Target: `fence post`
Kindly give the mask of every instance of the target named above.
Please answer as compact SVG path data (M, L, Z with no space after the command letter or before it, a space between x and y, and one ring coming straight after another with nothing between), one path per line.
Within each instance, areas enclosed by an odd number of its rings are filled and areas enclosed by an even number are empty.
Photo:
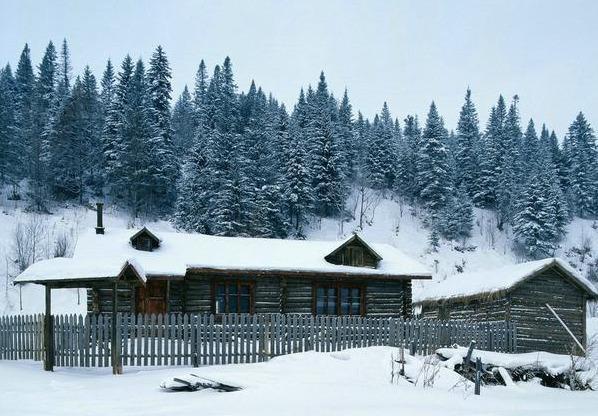
M44 328L44 347L45 351L44 362L44 371L53 371L54 361L54 339L53 322L53 318L51 314L51 287L47 285L45 287L45 305Z
M191 336L191 363L193 367L199 367L198 347L198 334L199 324L197 315L192 315L191 320L190 326Z
M112 292L112 298L111 335L111 351L112 369L114 375L122 374L122 366L120 363L120 349L121 340L118 339L117 325L120 323L117 320L117 299L118 283L116 280L113 285Z
M475 395L480 395L481 374L482 368L481 358L477 356L476 360L476 364L475 385Z

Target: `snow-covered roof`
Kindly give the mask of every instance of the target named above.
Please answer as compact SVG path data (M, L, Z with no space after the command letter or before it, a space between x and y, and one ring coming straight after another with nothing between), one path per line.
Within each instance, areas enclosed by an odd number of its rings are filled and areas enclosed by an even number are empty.
M593 296L598 297L598 290L593 284L568 265L566 261L558 258L549 258L541 260L528 262L493 269L455 275L439 282L430 282L421 289L413 294L413 303L453 298L458 298L488 294L509 290L519 283L552 265L557 265L568 274L572 280L585 289Z
M150 252L136 250L128 241L136 230L108 229L103 236L90 232L79 237L73 258L57 258L38 262L31 266L15 279L16 284L35 281L68 280L117 277L127 261L135 268L143 270L143 276L184 276L189 269L253 270L291 272L313 272L398 277L431 278L430 272L422 265L388 244L369 244L382 258L376 269L371 268L336 265L326 262L325 257L346 241L316 241L207 236L209 235L169 232L156 233L161 241L160 247Z
M132 258L125 259L117 262L99 261L82 261L81 259L69 258L51 258L53 259L42 260L35 263L29 267L15 279L14 283L20 283L54 281L95 280L105 278L115 278L119 276L129 267L133 269L140 280L145 283L148 279L143 268L136 259Z

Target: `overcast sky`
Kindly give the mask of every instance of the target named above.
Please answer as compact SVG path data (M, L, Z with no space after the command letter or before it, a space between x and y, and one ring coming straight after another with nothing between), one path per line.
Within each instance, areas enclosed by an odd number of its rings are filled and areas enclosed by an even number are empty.
M524 128L529 117L533 117L538 127L544 121L561 136L580 109L585 113L594 127L598 129L598 1L371 1L99 1L28 1L0 0L0 62L10 62L15 67L24 43L29 42L36 66L49 39L57 44L66 37L71 48L73 69L78 74L87 63L99 77L109 57L118 67L125 54L148 59L157 44L165 48L173 70L174 93L177 97L185 84L191 85L202 57L210 68L230 55L239 89L247 89L252 79L292 108L301 87L316 83L320 70L325 71L331 89L338 97L347 86L354 107L370 118L387 101L393 114L401 119L412 112L424 117L430 103L434 99L449 128L454 128L467 86L471 87L483 126L490 108L501 92L509 100L515 94L519 95Z

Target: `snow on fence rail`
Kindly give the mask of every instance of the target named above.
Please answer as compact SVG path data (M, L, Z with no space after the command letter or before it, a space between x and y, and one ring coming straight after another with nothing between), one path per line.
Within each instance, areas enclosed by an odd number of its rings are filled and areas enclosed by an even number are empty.
M467 345L474 339L478 348L492 351L513 352L517 349L514 325L509 321L487 322L443 321L419 319L315 316L307 315L205 315L170 314L156 315L118 314L117 316L117 358L122 366L202 365L259 362L275 356L312 350L326 352L354 348L383 345L410 348L421 354L430 354L437 348L455 345ZM70 367L112 367L111 332L111 315L54 315L54 365ZM0 317L0 359L9 360L26 359L43 360L43 315Z

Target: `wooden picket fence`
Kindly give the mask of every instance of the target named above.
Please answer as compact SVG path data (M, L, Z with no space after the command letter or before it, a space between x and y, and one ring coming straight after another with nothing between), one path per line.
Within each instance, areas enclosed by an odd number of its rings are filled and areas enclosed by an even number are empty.
M394 318L344 317L275 314L269 315L189 315L177 314L149 315L117 314L117 358L122 366L204 365L261 362L275 356L312 350L326 352L373 346L402 346L420 354L432 354L435 349L456 344L467 345L474 339L479 349L507 352L516 352L516 334L512 322L478 322L426 320ZM54 365L65 367L112 367L111 332L111 315L54 315ZM10 360L25 359L41 360L43 356L43 315L0 317L0 359Z
M0 317L0 360L11 360L30 359L39 361L43 359L43 314L31 315L6 316Z

